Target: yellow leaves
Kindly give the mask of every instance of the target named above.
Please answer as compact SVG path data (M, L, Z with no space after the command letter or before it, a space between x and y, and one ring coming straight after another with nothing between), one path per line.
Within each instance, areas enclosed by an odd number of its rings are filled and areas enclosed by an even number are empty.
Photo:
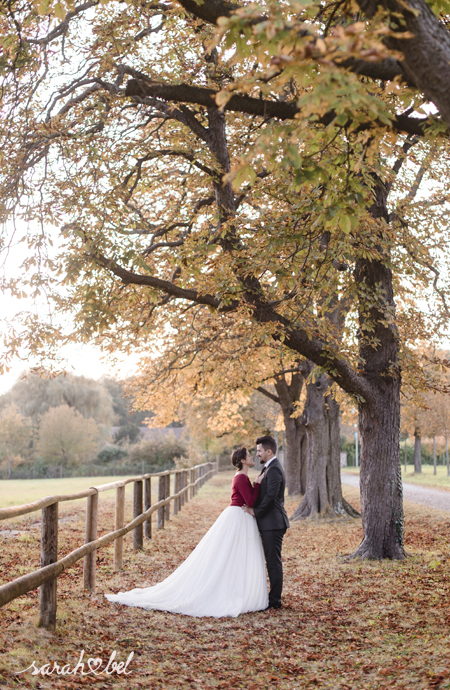
M56 17L62 21L65 19L66 13L66 12L63 6L59 1L55 6L54 9L54 13Z
M74 3L68 2L64 2L58 1L54 4L54 0L38 0L37 4L37 11L40 16L45 16L51 14L53 14L58 20L63 21L65 18L68 10L72 9Z
M38 11L39 15L43 16L44 15L49 11L51 0L41 0L38 6Z
M232 98L233 94L232 92L224 90L221 90L215 97L215 101L221 110L223 110L228 102Z
M399 5L403 7L407 12L412 14L417 17L418 16L420 16L421 12L419 9L414 8L408 3L404 0L398 0ZM412 36L407 36L410 37Z
M428 567L434 570L440 566L441 565L441 561L436 559L433 560L428 563Z
M321 36L332 7L324 7L320 20L309 19L305 8L317 11L315 3L288 3L266 2L265 21L252 22L262 10L254 5L243 6L234 17L219 20L219 32L226 35L229 52L220 45L218 65L205 60L202 28L179 18L168 22L151 51L140 49L133 37L153 17L151 9L110 3L112 8L91 10L89 19L78 18L74 26L86 20L92 30L82 34L86 59L92 61L89 77L101 91L74 105L86 86L81 83L71 90L71 66L54 85L46 84L29 113L54 91L59 117L26 130L29 141L49 141L61 157L45 181L39 167L32 181L41 182L46 205L43 220L74 218L80 221L64 231L67 244L67 282L74 287L74 303L83 304L78 318L86 323L84 334L111 331L110 347L133 343L166 328L155 316L163 294L153 289L120 285L86 262L85 250L101 244L105 255L120 261L125 268L171 280L177 268L176 285L215 295L223 306L244 298L236 274L261 277L265 296L286 319L296 319L294 311L303 298L338 286L335 270L328 283L330 253L351 265L354 259L376 256L369 237L376 237L380 227L358 224L370 199L362 190L371 172L384 173L380 154L393 157L394 134L384 137L380 121L389 127L391 114L407 109L400 107L405 91L399 79L383 89L358 75L348 73L342 64L348 57L377 61L393 55L381 41L390 32L379 16L369 23L354 21L336 5L338 26L330 36ZM158 82L210 86L217 90L216 103L222 111L236 92L286 103L297 103L301 109L297 122L279 123L229 112L225 113L231 172L221 181L246 194L232 220L223 222L213 194L220 188L204 168L223 174L208 144L177 117L179 105L173 105L163 113L153 103L124 103L102 84L120 83L115 50L129 57L126 62ZM64 0L42 0L39 5L42 17L52 12L60 22L68 9ZM201 360L208 382L197 394L211 393L215 379L207 357ZM238 251L222 251L220 243L234 231L243 248ZM188 106L199 127L210 127L204 107ZM324 229L329 229L333 238L322 269L325 253L317 248ZM183 399L197 384L198 368L183 379ZM241 349L242 376L255 373L254 361ZM259 345L270 348L272 333L258 328ZM163 305L170 324L180 303ZM227 385L238 379L235 361L227 373ZM159 247L152 253L146 254L156 229ZM312 337L316 333L309 320L312 310L304 317ZM221 354L208 354L214 359L229 353L224 339ZM170 158L158 158L158 150L170 151ZM15 136L23 138L17 119ZM218 312L211 307L209 314L219 320ZM5 166L14 168L5 153ZM270 357L266 369L274 371ZM159 398L170 396L163 388ZM137 161L143 161L138 177ZM111 18L116 10L120 21Z

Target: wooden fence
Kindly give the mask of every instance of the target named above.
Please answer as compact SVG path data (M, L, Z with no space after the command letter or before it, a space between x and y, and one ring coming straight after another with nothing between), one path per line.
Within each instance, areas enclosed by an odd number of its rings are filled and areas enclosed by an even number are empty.
M144 537L152 539L152 514L157 511L157 528L161 529L170 516L170 502L173 501L173 513L177 514L185 503L195 496L198 490L208 478L218 471L218 463L201 464L189 469L175 470L152 474L148 474L94 487L74 494L49 496L29 504L0 509L0 520L10 519L42 509L41 532L41 568L0 586L0 608L23 594L40 587L40 601L39 626L54 630L56 622L57 598L57 578L64 571L84 557L84 588L91 593L95 593L95 575L96 551L114 541L114 571L123 570L123 541L126 534L133 530L133 549L142 549ZM58 561L58 507L60 502L87 498L85 544ZM116 488L114 531L97 539L98 493ZM133 520L124 526L125 500L125 485L134 483L133 500ZM158 502L151 506L151 478L158 478ZM170 482L174 474L175 493L170 496Z

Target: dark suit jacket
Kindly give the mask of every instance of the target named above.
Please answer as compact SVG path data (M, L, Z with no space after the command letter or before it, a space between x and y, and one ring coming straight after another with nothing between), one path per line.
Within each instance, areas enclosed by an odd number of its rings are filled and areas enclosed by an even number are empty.
M254 508L254 512L257 522L260 531L265 531L279 529L286 529L290 526L284 504L285 478L283 469L278 459L276 457L270 464L261 482L259 493Z

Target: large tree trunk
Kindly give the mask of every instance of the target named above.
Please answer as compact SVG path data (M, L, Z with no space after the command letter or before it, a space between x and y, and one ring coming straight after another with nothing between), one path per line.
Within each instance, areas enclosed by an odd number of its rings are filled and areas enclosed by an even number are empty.
M302 361L299 365L299 371L292 373L289 383L285 374L281 373L275 376L275 387L277 396L262 386L258 386L257 390L278 404L282 410L285 428L284 459L284 466L286 477L286 484L289 495L304 493L306 470L305 443L304 445L305 429L297 410L296 405L299 401L303 385L304 377L310 371L310 364Z
M414 432L414 437L415 441L414 446L414 473L422 473L421 450L421 430L419 427L415 427Z
M361 455L360 485L364 538L354 556L376 559L387 558L403 558L403 520L402 485L399 450L399 422L400 407L399 402L400 380L393 378L386 378L384 389L379 391L377 404L373 405L364 404L360 405L360 432L363 439Z
M301 456L303 460L301 464L300 473L300 493L304 495L306 493L307 475L307 456L308 448L306 430L305 428L305 432L302 438L301 445Z
M399 437L400 421L400 392L401 378L398 363L398 338L395 323L395 305L393 297L392 274L389 268L389 257L380 250L381 258L376 260L358 259L355 270L355 277L359 290L360 356L365 377L370 383L374 392L368 399L359 403L359 425L362 444L360 470L360 484L362 517L364 533L363 541L353 556L372 559L391 558L399 559L404 558L403 539L403 511ZM380 178L374 178L374 204L370 211L372 218L387 220L386 191ZM385 231L383 221L380 224L380 234Z
M327 392L330 381L326 375L322 375L314 382L307 385L307 399L302 419L306 429L307 443L307 458L306 489L304 498L290 519L295 520L310 517L332 517L348 515L355 517L359 515L345 500L342 495L340 467L340 440L339 407L335 400Z
M289 414L283 408L283 413L285 428L285 438L286 444L285 451L284 466L286 477L286 486L289 495L302 493L302 469L306 462L306 458L302 456L303 441L306 431L299 419L292 419Z
M275 378L275 386L278 396L278 401L282 410L285 428L286 444L285 462L286 486L289 495L297 494L302 492L301 478L302 476L302 468L306 463L306 459L302 454L302 442L305 435L305 429L300 416L292 416L297 412L296 403L299 402L304 380L302 373L293 373L289 384L285 375Z

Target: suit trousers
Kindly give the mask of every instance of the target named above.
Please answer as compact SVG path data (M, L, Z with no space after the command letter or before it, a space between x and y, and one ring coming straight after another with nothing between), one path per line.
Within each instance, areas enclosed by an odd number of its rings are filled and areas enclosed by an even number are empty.
M269 600L269 606L279 607L281 604L281 597L283 582L283 574L281 554L282 544L283 539L286 529L278 529L274 530L265 530L260 532L263 546L270 583Z

